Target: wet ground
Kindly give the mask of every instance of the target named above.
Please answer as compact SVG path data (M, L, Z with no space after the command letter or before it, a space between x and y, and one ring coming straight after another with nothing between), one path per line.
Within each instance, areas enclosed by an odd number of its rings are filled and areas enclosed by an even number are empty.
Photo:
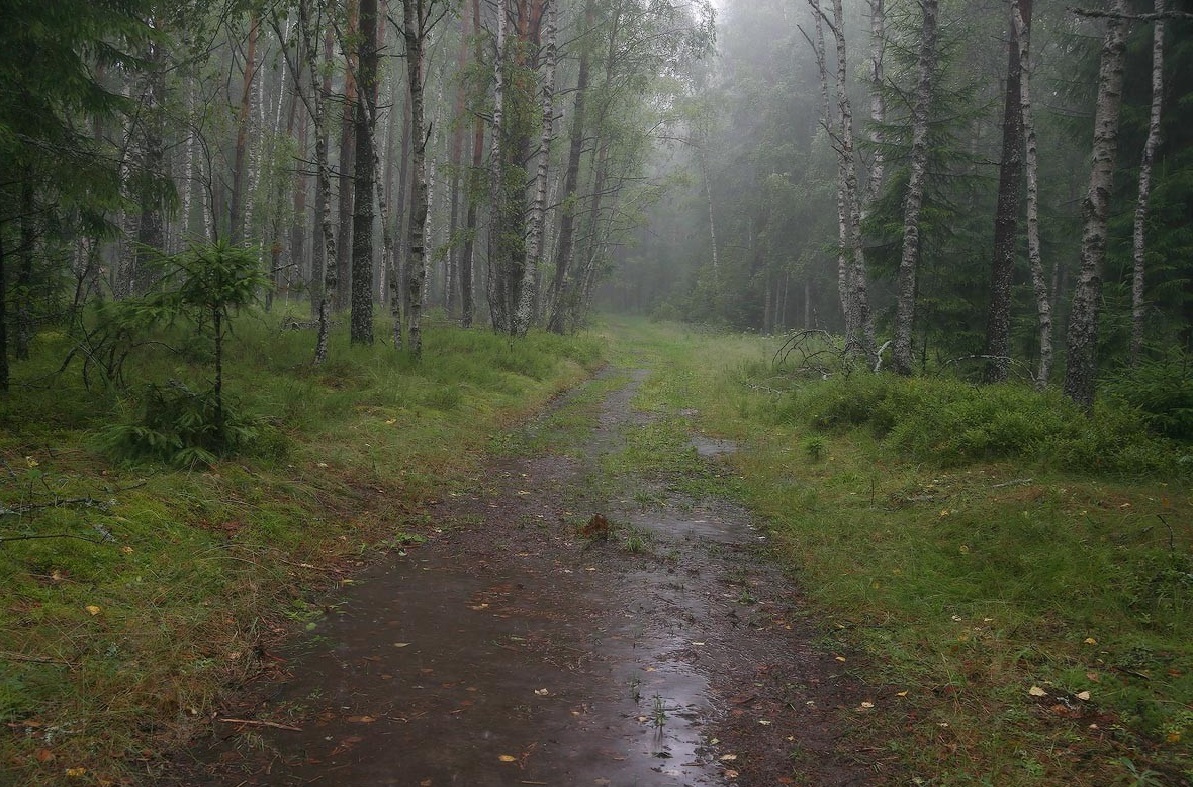
M816 646L796 585L765 558L766 537L742 510L723 500L685 498L657 479L622 479L614 500L593 498L601 456L622 446L627 432L648 422L629 402L647 374L640 371L602 401L597 428L570 454L501 460L473 492L450 497L435 508L436 534L428 542L392 555L327 602L330 614L290 649L284 681L258 687L183 758L175 782L198 785L607 785L611 787L692 785L883 784L877 753L841 736L843 717L867 712L866 690L846 675L844 657ZM690 449L706 462L719 463L737 448L732 442L694 435ZM599 512L614 524L607 533L596 520L587 537L578 525Z

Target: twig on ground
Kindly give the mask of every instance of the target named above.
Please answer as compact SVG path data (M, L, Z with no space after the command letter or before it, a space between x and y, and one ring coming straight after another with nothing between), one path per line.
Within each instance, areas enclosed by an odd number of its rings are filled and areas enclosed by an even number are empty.
M218 718L219 722L249 726L266 727L292 731L301 732L302 728L270 721L238 719L234 718Z

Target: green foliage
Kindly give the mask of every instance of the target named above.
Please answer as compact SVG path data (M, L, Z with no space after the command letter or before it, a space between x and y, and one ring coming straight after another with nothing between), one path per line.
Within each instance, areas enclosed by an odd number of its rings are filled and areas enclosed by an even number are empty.
M102 431L99 444L110 456L123 461L159 461L183 467L213 465L218 457L242 451L253 446L259 434L259 424L217 399L212 389L194 391L177 381L172 381L165 386L147 385L139 400L139 411L134 422L113 424Z
M1024 385L975 386L944 378L907 379L890 375L858 375L802 386L780 403L775 415L780 422L807 422L822 430L844 433L853 428L864 428L906 457L947 468L994 460L1015 460L1052 468L1135 477L1159 473L1170 474L1181 472L1181 449L1144 431L1141 418L1131 409L1109 402L1101 404L1090 418L1055 391L1041 393Z
M1193 442L1193 358L1183 354L1177 354L1167 359L1143 361L1137 369L1128 371L1110 381L1103 390L1112 398L1137 411L1150 430L1159 435L1187 442Z

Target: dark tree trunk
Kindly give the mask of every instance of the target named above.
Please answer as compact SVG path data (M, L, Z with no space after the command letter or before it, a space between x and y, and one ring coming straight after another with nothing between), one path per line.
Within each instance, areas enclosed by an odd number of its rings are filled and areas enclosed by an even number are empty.
M555 248L554 272L549 299L549 313L548 330L562 335L565 329L567 307L563 301L570 288L568 281L573 260L575 244L575 221L578 210L577 201L578 180L583 148L587 93L589 80L590 56L590 47L586 38L581 47L575 99L570 134L568 158L564 178L560 225ZM593 27L595 14L595 0L586 0L584 16L586 32Z
M22 179L21 187L18 254L19 265L17 269L15 299L16 312L13 354L18 360L27 360L34 330L31 306L32 298L33 265L34 251L36 243L35 212L35 199L32 168L27 168Z
M344 98L340 140L338 190L339 196L339 222L336 263L338 284L335 302L336 311L342 311L351 304L352 282L352 236L354 208L354 191L352 181L355 162L355 110L357 102L356 65L353 49L345 52L346 65ZM358 37L358 0L348 0L348 26L346 38L340 45L346 48Z
M465 223L465 243L461 254L460 275L461 299L461 326L468 329L472 326L474 318L473 276L475 269L475 257L477 226L477 214L476 179L480 176L483 163L484 133L484 120L478 111L473 124L472 155L472 165ZM474 36L474 55L478 64L482 61L482 46L479 34L481 26L479 0L472 0L472 15Z
M373 127L377 94L377 0L360 0L357 69L358 96L354 108L355 159L354 200L352 239L352 302L350 338L353 344L373 344L373 291L374 255L373 240L375 216L374 199L375 176Z
M5 264L6 260L5 251L3 243L3 228L0 224L0 392L8 393L9 387L9 368L7 330L7 292Z
M989 357L985 371L985 380L990 383L1004 382L1008 376L1010 353L1011 296L1014 273L1019 210L1023 180L1024 127L1021 105L1021 89L1022 67L1019 42L1015 22L1011 21L1004 109L1002 153L994 230L990 304L988 313L986 353ZM1019 6L1023 21L1030 26L1032 0L1020 0Z

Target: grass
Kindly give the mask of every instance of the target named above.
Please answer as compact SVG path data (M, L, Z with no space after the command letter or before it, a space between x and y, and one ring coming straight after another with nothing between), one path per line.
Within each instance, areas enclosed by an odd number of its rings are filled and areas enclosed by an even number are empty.
M0 402L0 598L0 721L0 768L6 785L123 784L133 772L152 773L160 759L239 685L270 669L269 648L324 612L307 601L388 549L414 548L430 526L424 503L474 481L493 436L530 417L556 395L588 376L604 359L595 338L536 335L516 343L489 333L439 326L427 331L422 362L383 346L350 347L346 335L334 334L330 363L311 368L312 335L283 329L280 317L251 315L238 320L225 371L229 399L258 435L243 454L186 467L105 455L100 436L113 419L136 419L142 383L177 379L201 388L209 371L201 354L187 358L153 347L132 358L125 371L134 382L127 392L83 386L77 367L53 374L70 347L65 334L41 334L32 360L16 365L12 392Z
M1188 446L1148 437L1133 412L1105 405L1088 421L1059 397L1010 386L983 390L943 379L853 375L803 382L770 364L779 340L712 333L675 325L623 322L613 326L619 363L643 359L654 369L635 404L657 416L651 428L632 434L630 449L610 462L613 473L654 468L672 487L736 497L769 524L778 558L796 571L827 644L866 655L857 675L872 685L890 712L867 717L869 737L889 741L888 750L926 784L1077 785L1131 784L1148 771L1169 782L1193 779L1193 646L1188 633L1193 614L1193 502L1189 491ZM676 414L697 409L696 427L741 442L728 478L698 467L684 447L690 423Z
M567 339L537 334L517 344L482 331L429 330L422 363L379 347L352 347L337 333L327 366L310 367L311 335L279 329L281 319L257 316L240 320L228 370L230 398L258 434L247 453L203 467L121 463L100 453L98 435L114 417L135 418L138 387L123 395L52 373L69 346L63 334L41 334L33 360L17 366L14 391L0 403L0 538L24 539L0 542L0 664L0 770L19 785L120 783L134 770L144 775L236 686L270 669L269 648L326 612L312 599L388 549L414 549L431 524L422 504L474 483L487 453L556 450L584 459L577 434L596 424L602 397L628 380L612 373L572 395L574 407L548 409L515 439L508 433L598 366L607 352L623 368L651 367L633 405L651 417L627 433L628 444L592 468L593 495L648 495L660 485L694 498L721 494L747 504L770 529L775 554L797 577L826 647L849 654L849 668L872 686L876 713L849 717L845 740L883 741L884 751L926 785L1175 784L1193 777L1193 647L1187 633L1193 610L1193 519L1187 446L1148 438L1133 412L1107 404L1089 421L1058 399L1015 388L977 389L947 380L835 375L826 381L804 381L771 363L779 340L617 320L594 336ZM203 385L205 359L148 348L128 370L136 380ZM737 441L742 449L722 463L701 462L689 440L692 429ZM651 548L644 534L626 533L627 552Z

